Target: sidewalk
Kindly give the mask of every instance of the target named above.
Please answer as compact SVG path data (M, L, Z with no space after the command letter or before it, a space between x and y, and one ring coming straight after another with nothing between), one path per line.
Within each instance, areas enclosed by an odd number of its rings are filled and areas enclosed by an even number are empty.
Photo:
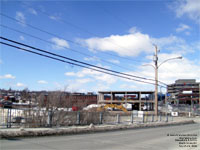
M182 120L180 119L179 121L167 122L153 122L138 124L126 124L106 125L95 125L91 124L90 126L73 126L69 127L49 128L24 128L12 129L7 128L3 129L0 129L0 139L2 138L6 138L25 137L30 137L45 136L66 135L79 134L97 132L101 132L118 130L131 129L148 128L153 127L170 126L175 125L179 125L195 123L191 118L189 119ZM199 121L200 123L200 119L196 119Z

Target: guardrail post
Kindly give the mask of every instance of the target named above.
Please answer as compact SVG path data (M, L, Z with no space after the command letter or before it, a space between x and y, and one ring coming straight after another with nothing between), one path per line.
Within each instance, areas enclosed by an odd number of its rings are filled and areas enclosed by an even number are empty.
M120 121L120 114L117 114L117 122L119 125Z
M103 114L104 113L100 112L100 117L99 115L100 119L99 117L100 121L100 124L104 123L103 122Z
M76 124L80 125L80 112L78 110L77 115L77 119Z

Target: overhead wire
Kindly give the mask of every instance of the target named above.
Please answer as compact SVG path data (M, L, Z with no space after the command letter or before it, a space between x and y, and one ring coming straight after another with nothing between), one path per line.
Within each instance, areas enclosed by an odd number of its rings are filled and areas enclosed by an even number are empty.
M77 63L79 63L90 66L90 67L94 67L100 69L101 69L115 73L121 74L127 76L136 78L146 80L156 81L155 80L146 78L145 77L135 76L137 75L132 75L125 73L121 73L123 72L116 71L109 69L101 67L87 63L74 59L54 53L38 48L32 46L19 42L12 40L9 39L4 37L0 36L0 40L1 39L17 44L18 44L22 46L24 46L38 51L50 54L51 55L63 58L68 60L73 61ZM160 81L158 81L162 84L165 84L166 86L166 84Z
M97 34L89 31L79 26L68 21L61 18L60 18L55 21L58 21L67 25L69 25L73 27L83 31L83 32L87 33L96 37L97 37L101 36ZM52 15L50 14L46 11L41 11L40 9L36 8L36 10L50 18L51 18ZM127 49L127 48L120 45L114 42L109 41L111 42L108 43L112 43L112 44L124 49L129 50L131 49ZM31 7L27 4L24 4L24 6L26 6L30 8ZM113 57L113 54L107 53L104 54L112 55ZM114 55L115 56L119 57L120 56ZM131 59L129 59L132 61L135 61ZM138 60L137 60L137 61L141 62ZM124 58L123 56L122 58ZM128 59L127 57L126 59Z
M77 45L81 46L81 44L75 42L64 38L56 34L52 33L49 32L39 28L27 23L21 21L9 16L4 14L0 12L0 16L1 15L7 18L23 24L29 26L29 27L44 33L48 34L52 36L55 36L59 38L64 39L67 41ZM111 64L124 69L129 70L131 70L126 68L126 67L118 65L108 61L104 60L104 62ZM135 62L134 60L122 57L108 53L104 53L104 54L108 54L115 57L122 58L126 60L130 60ZM75 52L78 52L79 54L81 53L76 50L69 48L64 47L66 48L64 49L68 49L71 50ZM149 79L152 80L154 79ZM42 41L44 41L43 39ZM137 60L136 62L138 62Z
M27 23L21 21L7 15L0 12L0 15L16 22L22 23L22 24L26 25L31 28L47 34L53 36L63 39L69 42L82 47L82 46L81 44L65 38L60 36L60 35L55 34L45 30L39 28ZM108 55L118 58L134 62L141 62L143 61L135 60L131 59L116 55L110 53L106 53L100 52L106 55ZM97 49L92 49L97 51L99 52Z
M47 58L56 60L62 62L67 63L72 65L77 66L84 68L85 68L99 72L110 75L126 79L135 81L149 84L155 85L155 83L148 82L140 80L135 79L120 75L113 73L112 73L105 71L100 70L86 66L79 64L64 60L54 57L44 54L32 51L33 50L29 50L24 48L9 44L10 43L7 43L0 41L0 44L7 45L7 46L22 50L30 53L42 56ZM163 85L159 85L158 83L158 87L159 86L165 87Z
M56 44L50 41L48 41L39 37L33 35L28 33L26 33L22 31L20 31L16 29L12 28L2 24L0 24L0 26L16 32L23 34L28 36L39 40L47 43L53 45L51 44ZM112 64L110 65L116 66L123 69L131 71L131 70L123 66L115 64L104 59L98 57L99 60L104 62L108 64ZM93 56L79 51L71 48L66 48L68 47L60 46L64 49L66 49L80 54L86 56L91 57L95 57L97 56Z

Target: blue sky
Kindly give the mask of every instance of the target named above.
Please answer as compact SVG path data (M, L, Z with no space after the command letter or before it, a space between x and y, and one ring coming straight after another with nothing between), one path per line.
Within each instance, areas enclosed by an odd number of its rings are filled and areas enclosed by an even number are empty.
M195 79L200 82L200 0L158 1L77 1L11 1L3 0L1 3L1 13L10 17L14 18L20 22L17 22L1 15L1 36L55 53L91 64L126 73L152 79L154 78L154 69L145 64L153 64L154 47L153 44L156 44L160 50L159 59L160 63L167 59L182 56L183 60L172 60L165 63L159 68L159 80L169 84L178 79ZM98 72L59 62L38 56L0 44L0 88L22 89L27 88L31 90L64 90L74 92L96 92L102 90L155 90L153 85L127 80L104 74ZM5 27L5 26L26 33L44 40L47 42L34 38L22 33L16 32ZM29 25L33 26L52 34L49 34L30 28Z

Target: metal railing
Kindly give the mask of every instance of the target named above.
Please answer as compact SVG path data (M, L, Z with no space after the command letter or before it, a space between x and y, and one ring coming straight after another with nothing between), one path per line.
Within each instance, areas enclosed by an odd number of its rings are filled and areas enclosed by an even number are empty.
M172 121L174 120L172 116L168 114L158 115L160 116L155 116L152 114L148 114L146 111L141 114L135 111L126 113L120 112L114 111L116 112L93 112L83 111L73 112L61 110L48 111L44 109L39 109L35 110L31 109L14 109L0 108L0 128L9 128L30 127L57 127L64 126L81 125L100 124L131 124L129 123L136 124L144 123L161 122L165 122Z

